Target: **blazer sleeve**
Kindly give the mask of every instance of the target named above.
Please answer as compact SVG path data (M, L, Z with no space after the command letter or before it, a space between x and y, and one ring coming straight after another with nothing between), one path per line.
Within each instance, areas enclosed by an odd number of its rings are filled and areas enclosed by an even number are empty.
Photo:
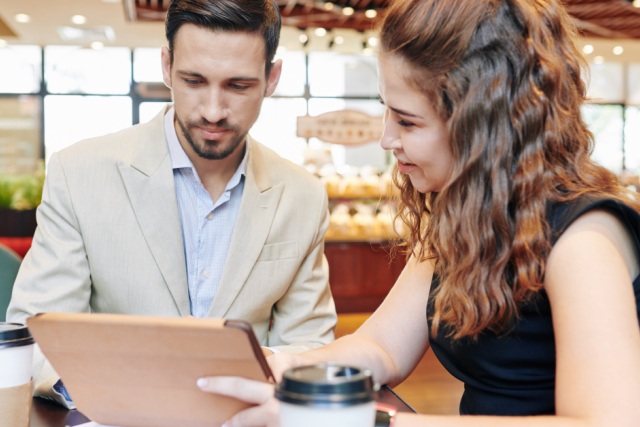
M14 285L11 301L7 313L7 319L12 322L25 323L27 318L43 312L90 312L89 304L91 293L91 281L89 265L81 231L74 210L62 165L56 152L49 160L43 192L42 202L36 213L38 226L35 233L32 246L23 261ZM33 365L34 395L51 398L68 407L73 408L73 404L66 401L62 395L53 390L53 386L60 378L36 346Z
M324 236L329 224L328 201L326 191L320 187L315 236L294 279L285 295L275 304L273 312L273 321L269 335L269 348L275 348L281 351L292 353L299 353L320 347L333 341L337 317L329 283L329 272L328 263L324 254Z

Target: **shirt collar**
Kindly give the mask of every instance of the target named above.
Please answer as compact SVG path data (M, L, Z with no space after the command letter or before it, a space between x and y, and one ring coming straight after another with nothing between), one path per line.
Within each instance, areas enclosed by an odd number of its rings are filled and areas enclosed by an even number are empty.
M200 182L199 177L195 168L179 142L174 123L174 117L175 111L173 105L166 114L164 121L165 133L173 170L187 168L191 170ZM238 168L226 186L226 190L233 189L240 181L241 177L246 175L246 168L249 150L248 137L245 146L245 154Z

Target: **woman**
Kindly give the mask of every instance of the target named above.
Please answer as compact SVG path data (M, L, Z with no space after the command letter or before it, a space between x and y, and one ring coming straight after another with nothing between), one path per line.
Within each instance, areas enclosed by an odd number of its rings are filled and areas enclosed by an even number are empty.
M294 366L334 361L371 368L377 381L394 386L408 377L430 346L451 373L466 383L460 412L484 417L457 417L398 415L396 426L637 426L640 421L640 334L638 319L640 303L640 207L635 196L617 184L616 176L589 160L594 142L579 113L586 91L579 75L583 62L574 45L575 29L559 0L398 0L389 10L381 30L380 97L387 107L382 147L393 152L398 161L395 181L402 191L401 216L411 232L407 242L412 257L384 303L356 333L317 350L299 355L276 354L268 359L277 376ZM205 391L232 395L258 405L229 420L227 427L277 425L277 408L272 386L234 378L208 378L198 382Z

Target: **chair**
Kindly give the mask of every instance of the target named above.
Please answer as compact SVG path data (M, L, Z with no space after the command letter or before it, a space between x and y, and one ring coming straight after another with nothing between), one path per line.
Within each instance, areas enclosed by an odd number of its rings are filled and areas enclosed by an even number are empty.
M6 313L11 299L13 286L21 263L21 258L10 249L0 244L0 322L6 322Z

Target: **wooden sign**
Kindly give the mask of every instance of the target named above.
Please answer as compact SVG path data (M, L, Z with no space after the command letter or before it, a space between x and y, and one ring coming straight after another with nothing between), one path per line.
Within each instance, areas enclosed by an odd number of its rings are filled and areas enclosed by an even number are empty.
M310 138L315 137L325 142L344 145L353 145L376 141L380 139L383 133L383 124L382 117L373 117L361 112L349 110L331 112L313 117L308 115L297 118L297 136L305 138Z

